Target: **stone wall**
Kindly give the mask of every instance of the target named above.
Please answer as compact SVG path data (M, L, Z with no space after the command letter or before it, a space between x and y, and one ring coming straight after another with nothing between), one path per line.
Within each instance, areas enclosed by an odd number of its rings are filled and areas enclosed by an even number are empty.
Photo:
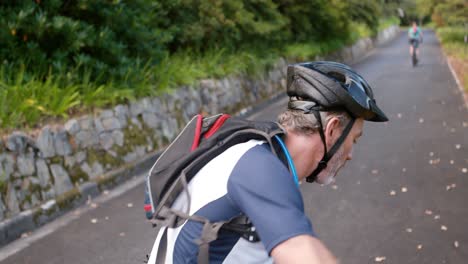
M223 112L234 113L284 92L286 61L280 60L271 70L258 79L254 79L244 76L232 76L218 80L203 80L191 87L181 87L173 92L153 98L144 98L126 105L120 105L91 114L71 119L63 124L50 124L33 133L27 133L16 131L0 139L0 222L0 245L18 237L21 233L38 226L59 215L62 211L84 201L89 194L97 195L114 176L113 171L127 165L132 164L160 150L171 141L190 118L199 113L213 114ZM398 27L391 27L374 39L362 39L352 46L347 47L324 58L314 58L342 61L349 63L365 55L377 43L381 43L395 36L398 31Z

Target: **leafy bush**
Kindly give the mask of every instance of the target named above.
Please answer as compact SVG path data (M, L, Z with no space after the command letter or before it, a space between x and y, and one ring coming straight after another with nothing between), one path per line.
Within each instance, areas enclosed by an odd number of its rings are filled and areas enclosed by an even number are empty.
M468 23L468 15L467 17L468 9L468 5L466 0L443 0L435 4L433 11L432 17L438 26L445 26L449 25L454 26L462 26Z
M156 31L151 17L144 14L153 12L155 6L148 0L120 1L64 0L33 1L29 0L10 0L0 2L0 55L7 67L14 71L22 65L26 65L26 77L37 78L43 78L50 73L59 74L66 74L68 79L79 80L85 71L91 72L93 80L107 81L111 78L121 78L127 74L129 69L142 61L151 60L157 61L164 52L163 35Z
M379 24L380 7L372 0L237 0L108 0L104 1L86 0L2 0L0 4L0 100L0 128L9 128L23 126L33 126L49 118L66 117L74 113L89 111L96 107L103 107L146 96L152 96L181 85L189 85L203 78L218 78L231 74L260 75L281 57L306 60L331 52L364 36L374 35Z
M462 27L442 27L437 29L437 34L439 38L443 45L444 50L446 51L448 55L452 56L464 62L464 64L467 64L468 55L468 51L467 44L463 42L466 34L467 36L467 31ZM468 78L466 76L463 78Z
M252 1L244 0L240 1L220 0L207 0L203 1L189 0L163 0L158 2L156 19L157 23L157 27L167 29L170 36L168 43L168 47L171 52L174 52L188 48L197 51L205 51L212 48L223 48L234 49L249 41L270 41L280 37L282 30L286 24L286 18L277 10L277 6L272 0Z
M372 33L372 35L376 35L378 31L379 21L379 17L381 13L381 7L377 1L371 0L347 0L346 3L345 9L343 10L347 15L350 21L361 23L365 24Z
M467 33L467 31L462 27L443 27L437 29L437 33L443 43L455 42L464 43L464 38Z

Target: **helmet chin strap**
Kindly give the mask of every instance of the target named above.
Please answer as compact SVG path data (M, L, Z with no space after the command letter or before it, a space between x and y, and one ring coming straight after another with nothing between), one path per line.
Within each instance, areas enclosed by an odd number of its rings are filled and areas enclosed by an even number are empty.
M318 121L319 125L319 132L324 148L324 154L317 167L306 179L307 182L312 182L316 181L318 174L327 167L328 162L333 156L342 144L348 135L352 128L355 121L355 117L351 117L351 119L343 131L341 135L332 147L328 153L327 149L322 121L319 111L313 110L311 112L313 113Z

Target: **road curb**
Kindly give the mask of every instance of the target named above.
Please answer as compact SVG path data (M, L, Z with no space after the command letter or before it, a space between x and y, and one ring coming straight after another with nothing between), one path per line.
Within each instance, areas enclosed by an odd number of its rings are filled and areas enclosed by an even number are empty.
M443 45L439 38L438 34L435 32L437 34L435 34L437 41L438 41L445 59L449 69L457 85L457 86L461 93L463 97L464 101L464 105L468 110L468 93L465 93L464 88L455 70L454 69L450 60L450 58L445 51L443 47Z
M451 63L449 56L444 52L444 55L446 59L447 64L451 72L451 73L454 78L457 85L464 99L465 107L468 108L468 95L466 92L465 94L464 88L461 82L458 77L458 76Z
M52 221L70 211L86 203L90 199L98 196L106 190L110 189L119 185L134 176L140 174L153 164L157 157L161 154L161 150L147 155L140 160L126 165L119 169L110 172L99 177L93 182L88 182L76 187L70 191L54 199L50 200L39 207L22 212L15 216L0 223L0 247L1 247L21 237L22 235L40 227Z

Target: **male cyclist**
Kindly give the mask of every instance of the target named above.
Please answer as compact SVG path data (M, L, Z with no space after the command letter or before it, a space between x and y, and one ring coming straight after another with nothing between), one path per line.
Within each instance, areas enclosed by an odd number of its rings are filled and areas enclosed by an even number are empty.
M287 109L279 115L278 121L285 131L284 136L276 142L282 150L282 155L275 156L264 141L252 140L232 146L204 166L188 184L188 189L191 199L189 214L202 216L214 222L228 220L241 215L247 216L254 226L260 240L255 242L229 230L220 229L216 240L209 244L209 263L337 263L336 259L315 235L310 221L304 211L304 205L298 184L304 180L321 184L330 184L338 172L352 156L353 143L357 142L362 133L364 121L382 122L389 120L376 104L371 88L363 78L349 67L343 64L332 62L311 62L287 66L287 93L290 99ZM158 252L163 231L159 232L148 263L197 263L199 248L197 241L204 228L202 223L188 220L179 227L166 230L167 242L163 248L164 252ZM188 206L179 199L174 203L174 207Z
M416 52L416 57L419 58L419 44L422 43L423 38L423 34L421 30L415 21L412 22L412 28L411 26L408 30L408 37L410 45L410 56L413 56L413 52ZM413 50L416 49L415 51Z

